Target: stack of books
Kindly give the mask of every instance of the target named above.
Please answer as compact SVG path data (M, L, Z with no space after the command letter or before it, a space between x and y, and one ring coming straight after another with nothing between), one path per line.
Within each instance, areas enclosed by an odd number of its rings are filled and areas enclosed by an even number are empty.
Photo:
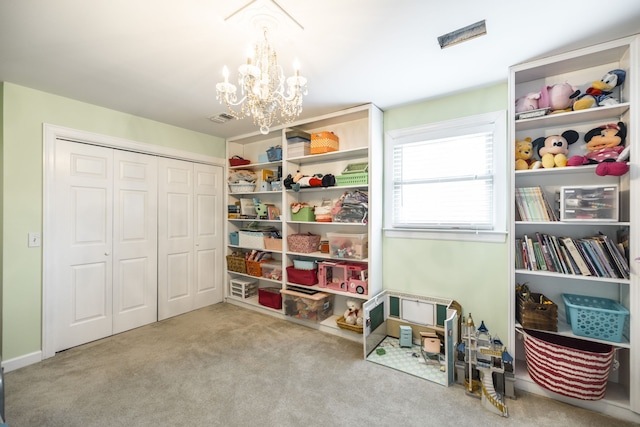
M596 236L582 238L560 237L536 232L534 236L525 235L521 238L516 238L516 269L523 269L535 271L546 271L567 274L599 277L629 279L630 275L629 264L623 247L619 244L614 243L607 235L600 233Z
M539 187L520 187L515 189L516 211L519 221L558 221L558 217L548 201L544 191Z

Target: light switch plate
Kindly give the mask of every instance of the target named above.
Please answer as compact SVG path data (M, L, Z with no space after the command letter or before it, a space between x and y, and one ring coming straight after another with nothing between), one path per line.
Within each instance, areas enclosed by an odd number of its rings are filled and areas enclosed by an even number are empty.
M28 235L28 247L40 247L41 245L41 237L40 233L36 232L29 232Z

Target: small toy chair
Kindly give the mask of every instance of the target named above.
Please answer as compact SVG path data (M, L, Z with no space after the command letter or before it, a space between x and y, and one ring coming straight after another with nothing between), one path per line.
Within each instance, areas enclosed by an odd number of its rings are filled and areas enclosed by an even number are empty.
M436 333L430 332L420 332L421 337L422 341L421 351L424 359L427 364L434 364L441 365L441 342Z

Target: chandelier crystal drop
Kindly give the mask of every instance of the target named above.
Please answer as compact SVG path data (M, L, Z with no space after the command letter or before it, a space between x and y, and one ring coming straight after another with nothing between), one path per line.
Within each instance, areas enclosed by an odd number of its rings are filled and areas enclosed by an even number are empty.
M263 40L255 46L254 52L248 56L246 64L241 65L238 70L239 74L240 100L238 100L237 87L229 81L229 72L226 65L223 70L224 81L216 84L217 99L226 105L230 115L238 120L252 115L254 125L259 126L261 134L267 134L273 123L289 123L298 117L302 111L302 97L307 94L307 79L300 75L298 67L294 66L295 74L285 79L283 69L277 62L276 52L269 43L266 28ZM232 109L240 105L239 111Z

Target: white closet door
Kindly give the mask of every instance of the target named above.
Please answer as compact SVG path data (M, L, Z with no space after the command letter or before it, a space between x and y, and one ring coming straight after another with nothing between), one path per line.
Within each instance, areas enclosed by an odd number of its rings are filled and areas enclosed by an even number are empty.
M224 257L221 250L223 243L223 221L220 217L222 210L223 190L225 184L222 179L223 172L221 167L200 164L196 163L194 167L194 198L195 204L194 209L195 259L195 276L196 294L193 308L199 308L216 303L221 302L223 297L223 261Z
M81 344L111 335L112 331L112 250L113 150L106 148L57 140L55 152L55 224L54 238L56 242L54 279L55 283L55 352Z
M157 321L157 168L158 158L153 156L118 150L114 150L114 200L113 261L114 265L113 282L113 333L118 333Z
M193 198L193 163L173 159L159 158L159 181L158 249L159 253L158 288L158 321L192 310L194 305L194 267Z

